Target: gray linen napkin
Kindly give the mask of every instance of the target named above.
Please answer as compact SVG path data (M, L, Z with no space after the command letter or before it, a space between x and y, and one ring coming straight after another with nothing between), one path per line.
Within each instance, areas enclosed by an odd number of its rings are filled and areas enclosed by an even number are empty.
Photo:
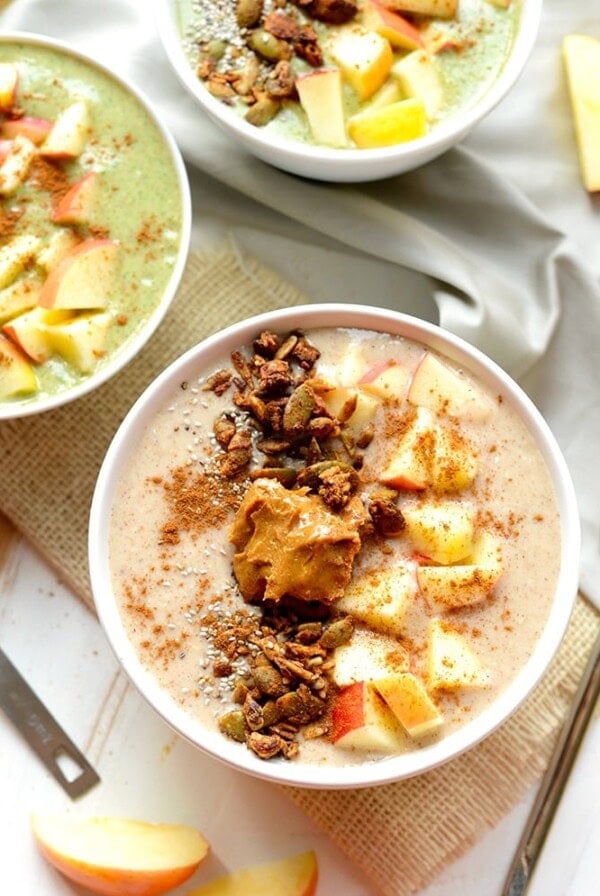
M586 0L574 0L567 10L551 3L548 18L552 39L546 43L542 29L539 58L534 50L535 84L526 72L517 88L477 131L495 133L500 151L488 145L480 154L468 147L477 146L477 135L420 170L376 183L355 186L319 184L283 173L251 157L211 123L178 83L164 55L148 7L133 0L111 0L94 6L75 0L21 0L2 13L2 26L44 33L70 41L132 79L156 104L178 141L189 166L253 200L258 227L279 237L283 218L287 219L285 230L311 266L316 299L320 297L318 261L324 245L340 261L336 276L342 300L353 290L343 263L351 251L374 268L368 303L377 304L378 272L387 279L390 264L397 267L398 308L404 308L405 269L427 276L442 325L482 348L521 381L547 418L565 453L576 484L584 526L583 588L600 607L600 477L592 475L592 453L600 441L600 361L596 358L600 324L600 286L573 244L553 223L560 215L544 216L526 195L529 170L535 183L538 169L545 164L550 187L553 158L529 152L531 142L541 142L553 119L547 104L538 101L552 83L562 105L563 124L569 114L564 93L560 93L557 34L577 30L586 13ZM201 228L201 214L208 212L231 223L237 205L228 192L219 207L206 210L195 191L195 225ZM588 211L584 204L574 222L583 227ZM568 140L562 142L560 152L574 152ZM516 173L526 191L510 183ZM563 195L558 211L569 206L568 195ZM498 160L512 163L499 168Z

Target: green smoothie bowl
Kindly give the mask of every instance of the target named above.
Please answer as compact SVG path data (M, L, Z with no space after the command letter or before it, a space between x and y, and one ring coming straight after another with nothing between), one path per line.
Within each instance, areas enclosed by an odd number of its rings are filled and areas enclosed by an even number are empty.
M63 43L29 33L4 32L0 36L0 419L19 417L54 408L80 396L106 381L134 357L163 319L179 283L188 253L191 225L191 204L186 171L175 143L145 99L135 88L83 53Z

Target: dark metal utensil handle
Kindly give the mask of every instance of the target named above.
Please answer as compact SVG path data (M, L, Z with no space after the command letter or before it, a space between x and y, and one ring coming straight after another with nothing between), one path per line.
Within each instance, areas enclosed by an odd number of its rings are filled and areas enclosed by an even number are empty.
M73 799L83 795L101 779L82 754L65 733L3 651L0 648L0 707L21 733L29 745L36 753L49 771L69 795ZM61 759L80 771L73 777L67 777L60 764Z
M554 815L600 692L600 632L594 644L571 707L548 767L545 773L522 835L500 896L523 896L526 892Z

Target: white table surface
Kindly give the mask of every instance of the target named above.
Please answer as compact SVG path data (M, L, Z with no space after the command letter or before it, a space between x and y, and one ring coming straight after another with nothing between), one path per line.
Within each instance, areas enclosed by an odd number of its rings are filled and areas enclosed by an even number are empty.
M103 782L76 804L76 810L86 814L117 814L160 821L175 820L198 825L212 845L212 856L192 879L192 884L206 880L225 868L236 868L314 847L317 852L321 874L318 895L370 896L373 892L336 849L275 787L240 775L193 750L170 731L126 681L93 614L67 590L23 539L15 534L8 538L8 553L3 557L0 543L0 644L99 772ZM29 830L30 811L71 807L68 799L0 712L0 894L8 896L65 896L86 891L74 887L46 864L35 850ZM193 244L205 246L227 235L317 299L339 300L334 267L341 262L324 244L318 266L314 262L319 250L312 246L308 264L290 240L303 238L287 221L197 174L193 183L196 217ZM597 896L600 889L600 724L597 718L590 727L529 892L529 896ZM533 797L533 791L492 831L418 896L493 896L498 893ZM556 209L533 176L528 186L532 197L567 228L593 260L598 258L596 209L577 191L568 207ZM355 302L375 295L378 304L393 304L398 290L398 272L350 255L345 260L352 288L342 298ZM403 287L421 316L434 316L434 307L420 280L403 273ZM585 24L561 24L561 34ZM557 53L554 39L543 51ZM186 893L192 886L189 882L174 893ZM370 288L376 270L377 290Z

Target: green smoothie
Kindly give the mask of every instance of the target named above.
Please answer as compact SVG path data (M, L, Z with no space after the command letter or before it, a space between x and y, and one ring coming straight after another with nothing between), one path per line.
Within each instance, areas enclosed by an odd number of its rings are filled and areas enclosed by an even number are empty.
M24 182L10 195L2 196L2 218L9 224L0 237L0 248L21 234L32 234L46 246L60 228L50 217L62 192L89 172L97 173L91 218L84 224L72 224L60 229L71 231L77 240L108 239L119 243L115 270L108 286L106 310L112 318L103 352L98 353L97 370L103 367L139 331L160 301L172 275L181 245L183 213L177 171L164 137L142 104L116 81L96 67L49 48L24 43L0 42L0 63L14 63L18 69L17 114L54 121L64 109L83 99L89 112L88 137L80 154L74 159L35 159ZM33 365L39 387L36 393L7 400L34 401L72 387L88 376L56 353L42 363ZM26 274L36 272L37 261L34 257ZM48 273L40 268L39 275L43 278ZM10 111L4 121L15 114Z

